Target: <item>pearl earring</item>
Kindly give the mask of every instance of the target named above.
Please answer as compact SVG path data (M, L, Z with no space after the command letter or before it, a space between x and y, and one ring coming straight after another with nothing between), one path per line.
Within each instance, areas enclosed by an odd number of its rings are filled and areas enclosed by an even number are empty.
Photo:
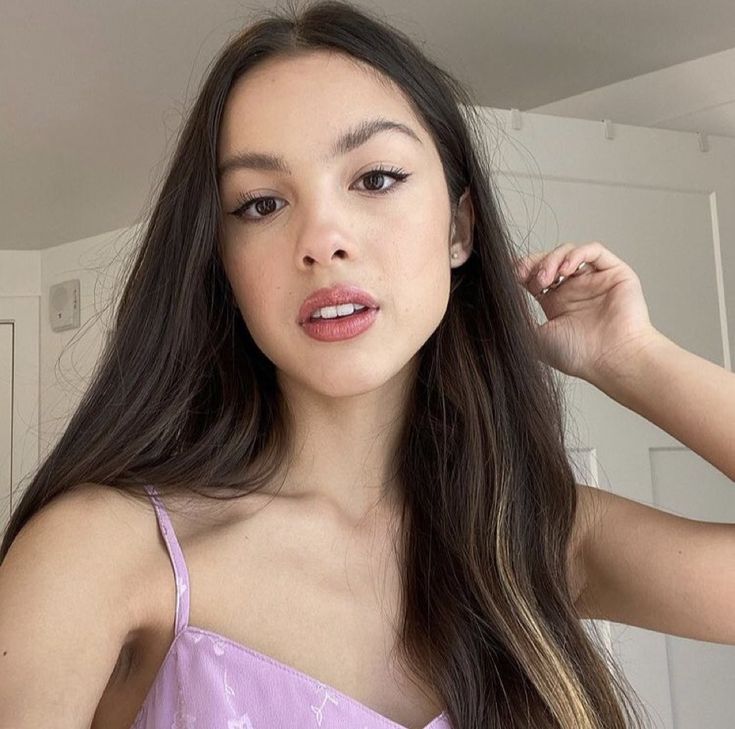
M457 252L453 252L451 255L452 260L453 259L456 259L458 256Z

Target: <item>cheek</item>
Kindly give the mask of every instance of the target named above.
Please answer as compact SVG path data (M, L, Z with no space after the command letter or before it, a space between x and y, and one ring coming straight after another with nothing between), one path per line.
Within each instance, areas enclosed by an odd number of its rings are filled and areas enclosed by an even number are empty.
M441 321L447 308L451 279L450 256L448 236L444 236L443 226L436 224L436 218L426 217L422 220L416 220L415 224L403 229L400 238L396 240L392 263L395 269L389 273L395 298L398 321L413 322L412 334L424 339L428 338Z
M269 270L266 262L242 260L227 266L227 274L242 317L253 338L257 342L269 328L269 319L277 316L274 305L280 286L277 282L274 271Z

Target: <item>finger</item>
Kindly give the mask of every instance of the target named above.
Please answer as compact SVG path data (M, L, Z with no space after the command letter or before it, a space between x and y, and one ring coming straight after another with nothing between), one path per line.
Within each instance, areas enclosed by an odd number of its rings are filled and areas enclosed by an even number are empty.
M531 279L536 276L538 270L542 267L548 271L549 261L552 261L554 256L560 261L564 253L573 248L575 244L567 243L559 246L551 251L547 250L534 252L514 260L514 267L519 281L524 284L528 284Z
M575 278L591 273L595 270L591 265L584 261L582 261L578 266L576 270L565 276L561 274L557 275L556 279L548 286L543 288L535 296L536 300L541 298L550 292L555 290L568 279Z
M557 247L547 254L545 258L539 262L538 269L536 273L536 285L541 290L545 289L553 284L557 286L562 282L559 280L559 268L563 260L573 252L576 248L575 244L571 243L566 243Z
M546 258L539 263L539 271L536 281L536 285L540 290L538 296L542 296L561 285L566 278L609 269L620 265L624 263L601 243L597 240L582 245L564 244L551 251Z
M582 262L586 262L592 268L599 271L608 269L619 265L623 262L601 243L597 241L594 241L580 246L567 254L558 269L558 273L567 276L577 272Z
M549 292L559 288L568 278L574 278L583 274L586 273L585 266L588 270L591 268L587 262L583 261L579 264L579 268L571 273L567 277L560 274L547 286L544 286L538 293L534 294L534 298L539 299L549 293Z

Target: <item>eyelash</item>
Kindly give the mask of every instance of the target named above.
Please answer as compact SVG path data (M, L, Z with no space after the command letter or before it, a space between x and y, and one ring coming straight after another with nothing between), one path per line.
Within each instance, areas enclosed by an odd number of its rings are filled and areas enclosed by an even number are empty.
M383 190L368 190L367 192L379 195L387 194L398 187L400 183L404 182L411 174L406 172L400 168L386 168L378 167L367 172L358 179L361 180L376 174L387 176L395 180L397 183ZM273 213L269 213L256 218L247 218L244 214L248 207L261 200L265 200L278 199L271 196L258 196L250 194L244 194L239 197L236 204L239 205L231 214L244 221L257 223L266 219Z

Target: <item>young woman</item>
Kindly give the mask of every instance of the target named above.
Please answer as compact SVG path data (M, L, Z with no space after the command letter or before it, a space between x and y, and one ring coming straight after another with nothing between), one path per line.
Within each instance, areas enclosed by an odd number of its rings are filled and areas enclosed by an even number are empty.
M735 528L689 521L576 483L563 446L562 402L551 368L588 380L663 427L733 477L734 375L678 348L651 326L638 279L629 267L598 242L516 257L499 214L480 140L482 132L465 91L397 31L345 3L321 2L289 15L261 18L230 42L213 65L187 121L119 303L115 326L88 390L68 427L25 491L11 519L0 555L0 727L123 728L521 729L615 729L644 725L632 691L579 622L582 617L606 618L706 640L735 643L735 581L721 578L735 561ZM537 295L550 321L537 331L528 294ZM662 397L663 381L678 397Z

